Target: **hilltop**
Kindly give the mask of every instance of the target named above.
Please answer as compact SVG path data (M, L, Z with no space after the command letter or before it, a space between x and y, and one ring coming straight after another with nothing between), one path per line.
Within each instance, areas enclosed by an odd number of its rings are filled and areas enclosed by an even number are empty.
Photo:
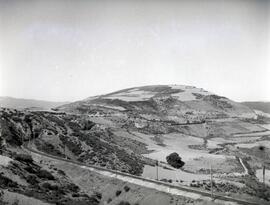
M122 90L104 95L86 98L87 99L58 107L59 110L76 113L103 114L110 111L112 112L116 111L121 112L133 112L144 118L172 121L180 123L199 121L214 118L227 118L231 117L256 118L254 111L244 105L233 101L225 97L216 95L201 88L197 88L193 86L177 85L156 85L150 86L136 87Z

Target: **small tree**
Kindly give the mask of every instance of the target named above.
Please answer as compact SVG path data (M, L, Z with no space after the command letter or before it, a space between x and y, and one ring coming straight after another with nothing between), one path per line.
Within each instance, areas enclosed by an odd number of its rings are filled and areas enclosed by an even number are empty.
M168 163L169 164L173 167L178 169L184 166L185 163L184 163L179 155L175 152L173 153L172 153L166 157L166 159Z

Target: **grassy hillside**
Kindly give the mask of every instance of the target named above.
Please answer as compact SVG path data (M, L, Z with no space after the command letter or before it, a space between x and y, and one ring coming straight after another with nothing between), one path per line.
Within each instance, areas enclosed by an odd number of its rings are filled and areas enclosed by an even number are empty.
M252 109L263 111L263 112L268 113L270 114L270 102L243 102L241 103L247 106Z
M95 123L87 120L82 116L70 115L63 113L39 112L20 111L6 108L1 108L0 112L1 116L0 125L1 130L0 141L0 204L7 205L11 204L24 205L50 205L54 204L61 205L85 205L110 204L114 205L127 204L153 205L161 201L163 205L168 205L173 202L181 204L190 203L196 205L202 204L201 200L195 200L185 197L172 195L104 176L68 163L52 160L36 155L32 156L21 148L22 143L26 143L31 140L29 146L47 153L105 167L135 174L141 173L143 158L135 153L146 153L145 144L131 140L127 140L122 137L114 135L110 130L100 127Z

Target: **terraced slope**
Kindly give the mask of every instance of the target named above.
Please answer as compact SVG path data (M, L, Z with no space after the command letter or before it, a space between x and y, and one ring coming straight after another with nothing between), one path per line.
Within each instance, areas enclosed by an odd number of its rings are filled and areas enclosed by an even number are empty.
M166 120L181 123L201 121L205 119L237 117L252 118L256 117L255 113L252 110L245 106L230 100L226 97L218 96L202 89L191 86L171 85L160 85L156 86L146 86L127 89L104 95L93 97L77 102L58 107L59 110L72 112L93 114L100 115L112 114L116 112L124 113L131 112L147 119Z

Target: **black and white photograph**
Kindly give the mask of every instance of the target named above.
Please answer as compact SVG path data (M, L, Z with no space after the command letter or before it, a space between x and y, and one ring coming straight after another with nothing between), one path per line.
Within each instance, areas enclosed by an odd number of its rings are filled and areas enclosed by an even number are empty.
M270 0L0 0L0 205L270 205Z

